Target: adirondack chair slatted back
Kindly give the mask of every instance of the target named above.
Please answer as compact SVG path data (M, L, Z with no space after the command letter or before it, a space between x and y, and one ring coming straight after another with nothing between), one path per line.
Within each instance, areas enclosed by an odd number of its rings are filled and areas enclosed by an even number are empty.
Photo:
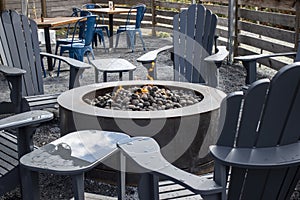
M217 144L223 146L252 148L269 147L275 147L278 145L285 145L295 143L300 140L300 124L298 120L300 119L300 80L299 76L300 72L299 62L286 66L280 70L271 81L264 79L254 82L244 96L239 91L227 97L222 103L222 108L221 115L226 117L222 126L222 132ZM278 168L270 170L232 167L231 170L230 183L228 195L228 199L288 199L299 179L300 175L300 171L299 167L292 167Z
M205 81L201 75L207 73L203 71L200 66L204 64L203 59L207 56L212 54L214 39L215 32L217 23L217 16L210 11L206 9L203 5L197 4L193 4L187 9L182 10L179 14L175 15L173 19L173 34L174 56L174 67L175 71L174 76L174 80L179 81L185 81L197 83L204 83Z
M26 71L25 75L24 75L22 88L23 96L38 95L44 93L43 88L42 70L37 30L37 25L33 20L29 19L25 16L21 15L14 11L3 11L1 15L0 24L0 39L1 43L0 48L0 53L2 64L15 67L20 68Z

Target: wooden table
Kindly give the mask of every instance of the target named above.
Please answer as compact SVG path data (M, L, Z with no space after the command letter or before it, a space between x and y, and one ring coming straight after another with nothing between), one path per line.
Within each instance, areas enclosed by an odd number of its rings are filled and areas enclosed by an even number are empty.
M49 30L50 28L64 25L74 23L75 23L82 17L57 17L53 18L44 18L43 22L42 23L41 18L35 19L36 24L37 22L38 28L43 28L44 30L45 37L46 51L48 53L52 53L50 39L50 32ZM52 61L51 57L50 59L49 57L47 61L48 63L48 70L51 71L53 70Z
M109 42L110 48L113 48L113 16L117 14L119 14L128 13L130 9L124 8L117 8L113 9L105 8L96 8L92 9L85 9L93 13L98 14L108 14L109 16L109 24L110 38ZM136 10L132 10L132 12L136 12Z

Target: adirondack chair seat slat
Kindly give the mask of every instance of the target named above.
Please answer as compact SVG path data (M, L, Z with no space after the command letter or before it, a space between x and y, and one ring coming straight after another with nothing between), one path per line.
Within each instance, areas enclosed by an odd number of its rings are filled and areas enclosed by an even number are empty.
M18 159L16 159L17 153L14 155L10 155L4 152L8 152L3 148L7 147L2 145L0 146L0 150L1 152L0 153L1 159L11 165L12 165L16 166L18 163Z
M18 167L19 163L17 137L14 135L10 133L5 131L1 131L0 134L0 170L1 176L3 176L7 173L14 169L14 168ZM34 149L37 149L36 145L35 147L34 145Z
M20 184L21 176L23 175L20 171L19 162L19 158L23 155L27 153L36 148L33 144L32 139L32 135L35 131L38 124L51 120L53 118L53 114L49 112L45 111L29 111L1 119L0 122L0 186L0 196L1 196L13 189ZM13 135L12 130L15 130Z
M25 97L22 105L23 109L28 110L26 109L36 110L40 109L47 108L55 107L55 104L58 108L57 97L60 95L58 94L48 94L44 95L41 95Z

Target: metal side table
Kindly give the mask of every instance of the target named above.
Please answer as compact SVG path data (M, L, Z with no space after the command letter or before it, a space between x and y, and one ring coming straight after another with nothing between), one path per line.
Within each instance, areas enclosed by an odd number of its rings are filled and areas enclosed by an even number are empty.
M99 75L99 71L102 72L103 72L103 82L107 82L107 73L114 73L118 72L119 74L119 80L122 80L122 73L125 72L129 72L129 80L132 80L133 78L133 72L136 68L136 66L135 66L126 60L125 59L117 58L110 58L106 59L103 59L91 60L91 64L95 67L95 82L98 83L99 81L98 79Z
M70 133L48 144L25 155L20 160L22 168L23 177L23 186L27 187L25 190L33 193L31 199L39 199L38 172L43 172L62 175L68 175L72 176L72 183L75 200L84 200L84 173L96 166L115 153L119 153L116 143L121 140L128 138L130 137L126 134L114 132L91 130L87 130L83 131L79 131ZM118 199L125 199L125 172L120 170ZM124 169L125 159L120 153L120 159L116 159L116 169Z

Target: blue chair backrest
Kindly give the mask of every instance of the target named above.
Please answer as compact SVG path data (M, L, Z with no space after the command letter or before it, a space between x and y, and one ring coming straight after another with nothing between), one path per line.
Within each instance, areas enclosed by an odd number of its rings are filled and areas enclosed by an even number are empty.
M133 13L133 10L136 10L136 15L135 28L139 28L141 27L141 23L143 19L144 15L146 11L146 5L144 4L140 4L136 5L130 8L129 12L128 13L126 24L129 25L130 23L131 14Z
M85 22L81 20L79 20L75 26L75 31L78 26L78 38L80 39L84 39L85 35L84 37L84 32ZM83 17L92 15L92 13L88 11L79 9L80 8L73 8L73 12L72 16L75 17Z
M102 8L100 5L96 4L85 4L81 7L88 9L101 8Z
M85 46L87 46L91 44L93 39L95 26L97 15L91 15L87 16L86 24L84 32Z
M93 39L94 30L95 26L96 20L97 15L90 15L83 17L76 22L73 33L73 41L77 34L77 31L75 30L79 30L78 35L79 38L84 40L86 46L90 45ZM73 46L73 43L72 44Z

